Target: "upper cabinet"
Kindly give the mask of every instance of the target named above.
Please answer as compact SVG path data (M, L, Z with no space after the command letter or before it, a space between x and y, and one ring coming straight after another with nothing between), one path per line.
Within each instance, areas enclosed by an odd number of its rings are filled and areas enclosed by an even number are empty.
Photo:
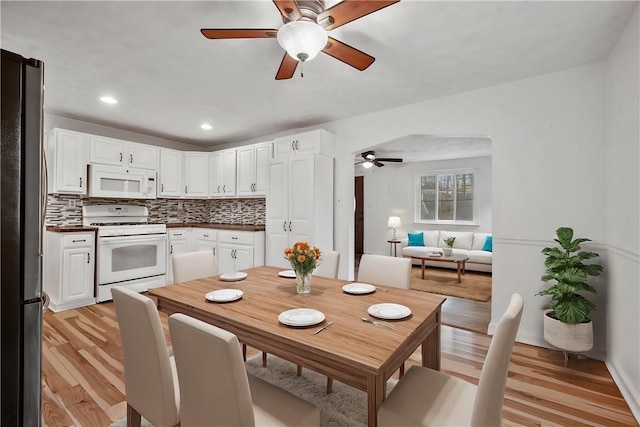
M209 195L209 153L203 152L184 152L184 196L187 198L207 198Z
M153 146L126 141L100 136L90 135L90 162L118 166L157 170L157 165L158 149Z
M210 197L232 197L236 196L236 163L237 149L228 149L210 153L209 172L210 181L209 188L209 193Z
M86 194L87 186L87 156L86 151L88 135L78 132L54 128L49 132L47 140L48 188L48 193L77 194Z
M274 141L274 158L292 156L300 154L313 153L322 154L333 158L335 154L335 136L322 129L318 129L310 131L277 138Z
M272 144L268 142L241 147L237 149L237 196L265 196L266 194L269 175L268 167L268 163L272 156Z
M160 165L159 176L160 186L158 192L158 197L175 198L183 197L183 152L169 149L160 149Z

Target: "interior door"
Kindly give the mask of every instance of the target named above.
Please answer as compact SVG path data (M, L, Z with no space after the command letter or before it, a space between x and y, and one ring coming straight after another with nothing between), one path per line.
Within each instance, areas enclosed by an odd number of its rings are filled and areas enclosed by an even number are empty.
M364 176L355 176L355 216L354 220L355 228L355 254L359 255L363 254L364 228Z

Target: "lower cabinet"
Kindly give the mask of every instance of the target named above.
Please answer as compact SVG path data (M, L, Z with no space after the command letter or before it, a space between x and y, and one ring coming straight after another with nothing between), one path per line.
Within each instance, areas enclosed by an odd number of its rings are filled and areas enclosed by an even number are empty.
M169 254L167 272L167 284L173 283L173 276L171 258L173 254L204 250L212 250L217 258L219 274L228 273L264 265L265 261L265 234L262 230L257 232L249 231L236 231L194 227L192 228L173 228L168 230L169 240Z
M55 312L87 305L95 303L95 232L68 232L70 233L48 231L45 236L46 246L44 263L43 290L49 295L50 301L49 308Z

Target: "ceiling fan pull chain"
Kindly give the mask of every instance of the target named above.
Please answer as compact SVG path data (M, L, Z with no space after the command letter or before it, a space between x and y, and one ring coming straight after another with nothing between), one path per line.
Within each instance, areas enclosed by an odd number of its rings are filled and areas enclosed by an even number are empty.
M306 61L300 61L300 64L301 78L305 77L304 76L303 72L304 62Z

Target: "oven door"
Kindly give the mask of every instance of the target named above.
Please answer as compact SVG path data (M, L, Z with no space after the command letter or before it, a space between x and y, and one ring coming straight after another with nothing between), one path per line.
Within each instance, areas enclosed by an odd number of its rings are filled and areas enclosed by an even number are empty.
M129 280L162 275L166 274L167 234L155 234L151 235L100 237L98 238L98 269L97 280L99 285L122 282Z

